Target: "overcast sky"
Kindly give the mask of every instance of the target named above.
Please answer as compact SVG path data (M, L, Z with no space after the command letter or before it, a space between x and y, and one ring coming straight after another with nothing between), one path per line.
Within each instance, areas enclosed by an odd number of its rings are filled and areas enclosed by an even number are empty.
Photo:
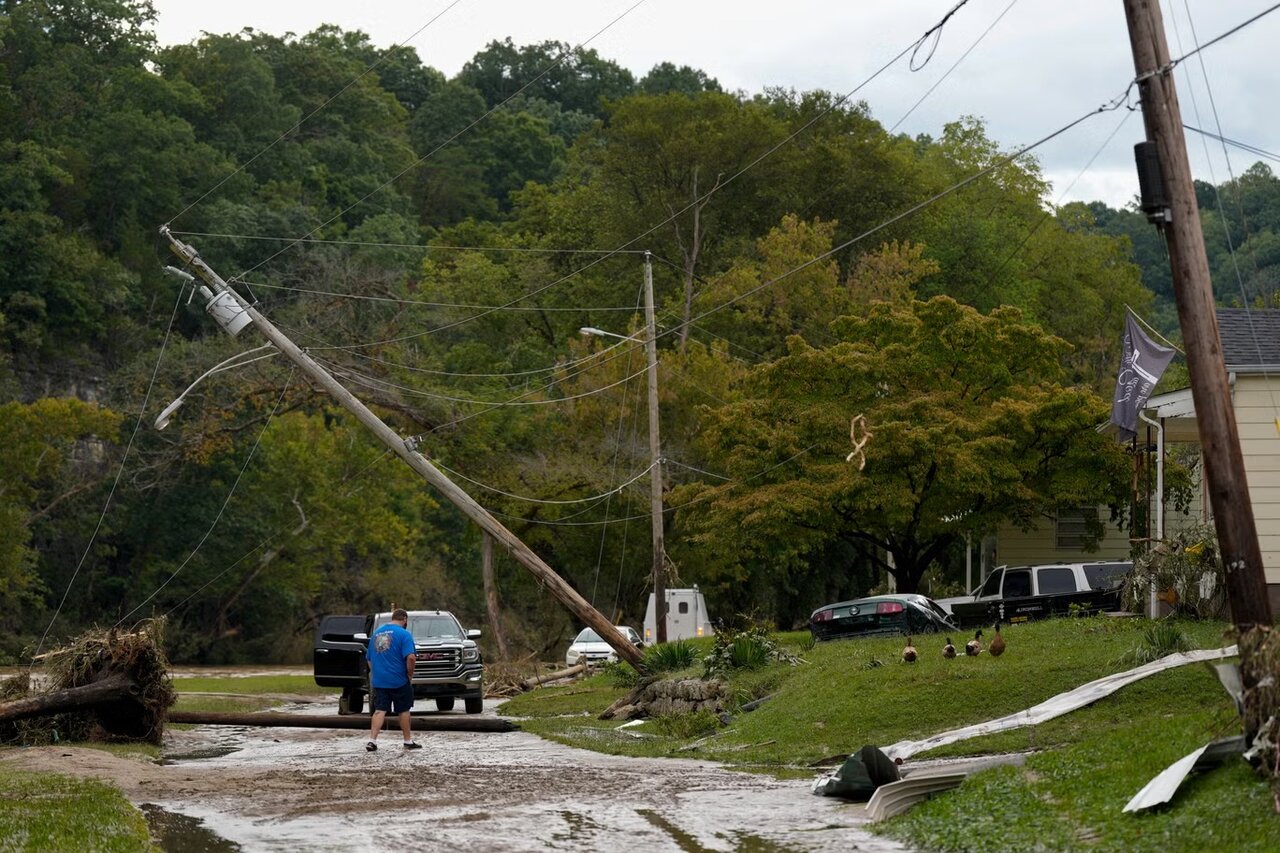
M162 44L190 42L203 32L226 33L249 27L274 34L304 34L324 22L364 31L381 47L409 40L424 62L451 75L489 41L510 36L518 45L550 39L592 47L640 76L661 60L699 67L729 89L756 92L769 85L847 93L941 18L956 0L647 0L613 24L636 0L458 0L365 0L221 0L217 3L153 0L158 13L157 34ZM857 94L886 127L893 126L970 48L974 49L901 126L901 132L937 134L944 123L965 114L984 118L993 137L1006 149L1032 142L1123 92L1134 74L1121 0L971 0L948 22L932 60L916 73L902 60ZM1179 65L1177 83L1185 122L1211 131L1216 127L1210 92L1224 136L1280 154L1280 66L1275 56L1280 40L1280 10L1199 55ZM1101 115L1038 150L1041 163L1054 186L1052 200L1100 199L1119 207L1138 192L1131 148L1143 135L1141 116L1133 113L1104 148L1126 111ZM1172 56L1177 57L1204 43L1274 4L1272 0L1164 0L1164 16ZM1231 148L1229 164L1218 142L1187 135L1195 177L1219 183L1259 159Z

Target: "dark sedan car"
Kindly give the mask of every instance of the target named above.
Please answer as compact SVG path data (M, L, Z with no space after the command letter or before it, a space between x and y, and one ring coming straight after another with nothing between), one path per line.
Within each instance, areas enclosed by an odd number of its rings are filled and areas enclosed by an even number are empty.
M809 626L815 640L827 640L848 637L883 636L947 632L960 633L958 629L939 605L927 597L914 594L890 594L826 605L811 614Z

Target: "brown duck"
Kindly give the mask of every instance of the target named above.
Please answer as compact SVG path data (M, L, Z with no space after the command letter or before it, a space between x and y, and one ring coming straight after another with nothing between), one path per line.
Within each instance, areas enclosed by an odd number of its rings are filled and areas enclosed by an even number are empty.
M1000 632L1000 622L998 621L994 624L995 636L991 642L989 648L989 652L993 657L998 657L1005 651L1006 645L1005 641Z
M901 653L902 658L904 662L911 663L916 662L918 655L917 651L912 642L912 638L909 634L907 638L907 643Z
M982 650L982 643L981 641L982 633L981 629L976 631L974 638L966 643L965 652L967 656L978 656Z
M947 637L945 646L943 647L942 654L945 659L954 659L957 655L956 647L953 644L950 637Z

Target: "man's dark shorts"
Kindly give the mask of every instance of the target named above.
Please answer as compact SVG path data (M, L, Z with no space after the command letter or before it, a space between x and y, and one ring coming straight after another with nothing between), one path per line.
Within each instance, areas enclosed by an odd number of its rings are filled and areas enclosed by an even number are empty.
M373 687L373 695L372 710L388 712L397 714L409 712L413 706L414 702L413 690L410 682L396 688L385 688Z

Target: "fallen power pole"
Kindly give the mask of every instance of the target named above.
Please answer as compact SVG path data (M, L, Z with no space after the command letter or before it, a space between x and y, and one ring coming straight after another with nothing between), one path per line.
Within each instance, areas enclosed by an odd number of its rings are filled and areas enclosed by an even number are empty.
M369 730L371 718L367 715L308 715L265 712L248 713L197 712L191 711L171 711L167 716L167 722L189 724L273 727L344 729ZM411 728L416 731L452 731L496 733L516 731L519 727L513 722L502 718L467 715L463 716L410 716Z
M1204 471L1226 577L1226 589L1233 620L1242 635L1255 626L1271 626L1272 618L1264 571L1217 322L1213 292L1168 48L1158 0L1124 0L1147 137L1158 150L1159 186L1147 186L1155 181L1143 180L1143 206L1167 239L1175 294L1204 461ZM1157 199L1146 198L1151 191L1161 193Z
M385 445L459 508L486 533L505 546L515 559L543 583L551 594L590 627L626 661L638 670L644 670L643 655L616 628L514 534L417 451L415 441L401 437L253 307L247 303L215 272L203 261L193 247L175 238L166 225L159 232L170 244L173 251L213 290L215 299L231 298L268 341L349 411Z

